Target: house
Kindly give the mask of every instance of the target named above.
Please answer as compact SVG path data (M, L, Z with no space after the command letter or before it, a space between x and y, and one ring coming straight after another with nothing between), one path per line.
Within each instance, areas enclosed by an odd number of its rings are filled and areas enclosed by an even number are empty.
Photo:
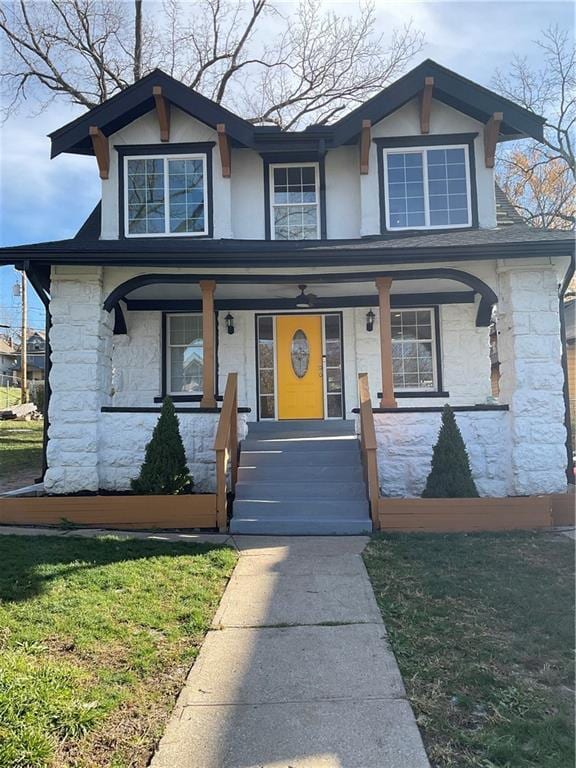
M16 354L11 337L0 337L0 386L5 386L13 377L14 365Z
M27 339L26 348L27 354L26 358L27 366L27 381L35 383L44 381L45 375L45 360L46 344L44 332L35 330L29 330L27 334ZM15 355L13 361L13 375L17 378L21 380L22 376L22 355L20 346L15 351Z
M175 400L190 465L200 490L214 486L213 438L227 374L238 372L241 434L285 428L297 436L310 421L335 432L356 417L358 373L368 373L378 444L379 482L384 496L416 496L423 489L444 403L454 406L480 493L489 497L564 492L567 481L567 437L559 315L562 293L574 269L572 233L532 228L521 222L494 183L494 154L498 142L543 137L544 118L536 115L428 59L334 124L284 132L271 126L255 126L157 70L50 135L53 158L63 153L94 155L102 186L101 200L73 239L2 249L0 261L25 270L49 309L51 353L49 427L45 488L52 493L127 488L138 470L164 396ZM500 370L498 402L493 401L491 383L490 326L493 316L497 325ZM296 464L314 478L309 455ZM272 485L283 476L270 471Z

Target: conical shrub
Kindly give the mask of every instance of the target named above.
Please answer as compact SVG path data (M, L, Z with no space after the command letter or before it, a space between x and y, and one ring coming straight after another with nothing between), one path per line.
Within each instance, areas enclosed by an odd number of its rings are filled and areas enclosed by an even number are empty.
M426 486L422 494L425 498L470 498L479 496L471 471L469 459L464 442L453 412L449 405L445 405L442 414L442 421L437 443L433 450L431 470L428 476Z
M146 445L145 458L139 477L131 481L132 490L137 494L148 495L174 495L189 491L193 485L193 481L186 464L185 452L179 429L178 419L171 399L167 396L164 400L160 416L153 432L150 442Z

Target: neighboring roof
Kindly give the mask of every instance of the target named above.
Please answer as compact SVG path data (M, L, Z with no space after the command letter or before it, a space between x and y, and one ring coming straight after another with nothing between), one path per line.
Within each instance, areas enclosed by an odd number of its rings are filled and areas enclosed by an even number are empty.
M54 157L63 152L93 155L92 143L89 134L89 126L98 126L107 137L156 107L152 92L153 86L161 86L164 95L169 102L214 129L218 123L224 123L228 134L237 146L249 147L265 152L291 149L320 151L355 141L361 130L362 120L369 119L374 124L391 114L422 92L425 77L434 77L433 98L440 101L485 124L494 112L503 112L503 120L500 126L500 140L529 137L542 141L545 119L427 58L418 66L332 125L310 125L306 130L290 132L269 126L255 126L158 69L76 119L50 134L52 143L51 156Z
M524 224L524 226L530 226L522 218L508 198L504 191L500 188L498 184L495 184L496 211L497 223L497 227L504 227L516 224Z
M14 346L10 344L6 339L0 338L0 355L8 355L15 356L16 352Z

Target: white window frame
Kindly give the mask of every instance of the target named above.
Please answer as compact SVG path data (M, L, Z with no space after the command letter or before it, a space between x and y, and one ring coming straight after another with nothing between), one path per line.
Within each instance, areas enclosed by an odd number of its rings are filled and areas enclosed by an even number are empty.
M299 163L275 163L269 165L269 196L270 236L272 240L276 239L275 233L274 210L277 207L316 205L317 216L316 239L321 239L321 218L320 195L320 185L319 162L301 162ZM315 171L316 203L286 203L274 204L274 170L277 168L289 168L291 167L300 168L309 167L313 167Z
M386 225L387 231L450 229L467 228L472 226L472 210L469 144L448 144L446 145L436 145L413 147L387 147L383 149L384 197ZM448 149L464 149L466 176L466 185L468 220L463 224L450 224L430 225L430 216L428 174L427 151L432 150L445 150ZM391 226L390 219L389 189L388 178L388 165L387 158L389 154L416 154L423 154L423 177L425 220L425 224L420 226L409 226L403 227Z
M433 387L402 387L394 385L394 392L402 393L403 392L412 392L416 393L427 392L439 392L438 369L438 356L439 358L438 341L436 331L436 310L432 307L407 307L409 308L395 309L391 310L390 315L407 312L420 312L427 311L430 315L431 338L432 350L432 365ZM392 339L392 347L397 340Z
M208 198L208 166L206 154L202 153L195 153L191 154L174 154L164 155L160 154L140 155L128 155L123 157L124 165L123 191L124 197L124 234L126 238L190 237L206 236L209 232L209 217L211 213L209 207L210 202ZM164 176L164 209L165 231L157 233L129 233L128 173L128 164L129 160L163 160ZM170 232L169 187L168 161L173 160L189 160L187 159L202 160L203 166L204 227L202 232Z
M185 345L174 345L170 344L171 320L174 317L203 317L202 312L175 312L173 313L167 313L165 317L166 326L165 335L165 346L164 361L166 377L166 394L169 396L203 396L203 390L193 393L188 393L181 390L177 391L172 391L171 372L171 348ZM204 351L204 340L202 335L202 348Z

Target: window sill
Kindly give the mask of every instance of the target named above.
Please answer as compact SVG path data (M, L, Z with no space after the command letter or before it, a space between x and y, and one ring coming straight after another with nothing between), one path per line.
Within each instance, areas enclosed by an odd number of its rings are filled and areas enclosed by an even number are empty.
M439 398L441 397L446 398L450 396L449 391L395 391L394 394L395 398ZM380 400L382 397L382 393L378 391L377 396Z
M162 403L165 397L168 396L174 403L197 402L201 402L203 395L199 394L193 395L174 395L166 394L168 395L154 397L153 401L156 403ZM215 399L220 402L224 399L222 395L215 395Z

